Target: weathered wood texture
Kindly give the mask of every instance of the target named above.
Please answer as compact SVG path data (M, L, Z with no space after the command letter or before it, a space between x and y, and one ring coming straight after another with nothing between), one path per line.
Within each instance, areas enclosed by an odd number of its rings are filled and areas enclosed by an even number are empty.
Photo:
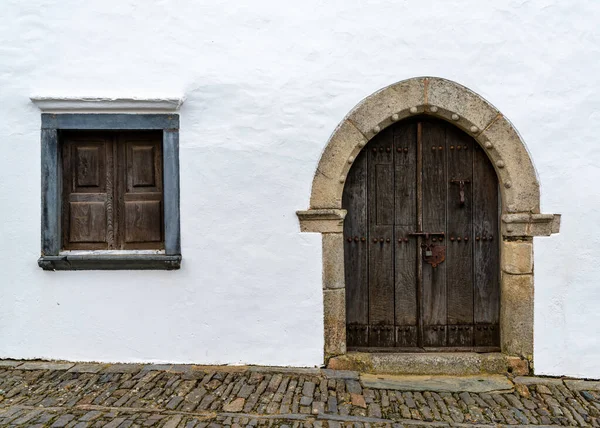
M485 154L472 138L445 122L424 118L418 118L391 126L373 138L356 159L347 178L342 204L348 212L344 225L345 249L347 336L348 346L355 349L382 348L439 350L448 349L496 349L499 345L499 250L497 237L498 221L498 185L495 173ZM419 244L446 246L446 261L435 267L424 261L424 250ZM444 232L445 236L414 237L413 232L437 233Z
M61 196L60 155L58 139L58 133L56 129L42 129L41 134L41 235L41 255L57 255L61 247L61 209L62 205Z
M368 153L367 184L369 190L367 194L367 201L369 249L368 265L369 315L369 346L393 346L395 342L394 321L394 269L393 257L394 247L393 243L394 215L394 158L392 129L388 128L378 135L370 145L371 149Z
M441 122L422 121L422 149L423 167L422 172L423 187L422 192L423 208L422 215L423 231L432 233L445 232L446 228L446 199L447 195L446 146L446 133L447 125ZM423 346L445 346L445 327L447 316L447 300L446 273L447 263L443 263L435 268L428 264L423 264L423 282L422 306L423 328Z
M163 194L164 204L164 237L166 254L173 255L181 254L180 219L180 185L179 162L179 132L176 130L165 130L163 133L163 184L164 190Z
M346 218L344 222L344 235L345 239L344 256L346 263L345 276L346 292L347 338L348 343L354 343L360 346L368 346L368 331L364 326L368 325L368 307L367 252L369 244L367 240L367 216L366 207L367 197L366 193L367 187L367 152L363 150L356 159L353 168L353 173L349 175L346 184L347 191L343 195L343 204L347 210L352 212L351 216Z
M79 131L62 133L63 204L62 213L62 248L74 250L163 249L162 193L162 132L99 132Z

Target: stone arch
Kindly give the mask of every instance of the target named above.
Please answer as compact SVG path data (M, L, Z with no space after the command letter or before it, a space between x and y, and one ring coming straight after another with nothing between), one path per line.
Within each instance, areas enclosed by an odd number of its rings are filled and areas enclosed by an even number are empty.
M345 210L341 209L342 195L346 177L357 155L372 137L393 123L408 117L420 114L430 115L448 121L469 134L480 144L494 166L499 181L502 208L501 231L503 239L501 250L501 335L502 353L508 357L516 357L532 361L533 350L533 236L546 236L559 231L560 215L540 213L540 185L533 163L524 143L511 123L485 99L467 88L449 80L433 77L418 77L399 82L382 89L364 99L345 117L332 134L321 156L312 184L309 211L297 211L302 232L318 232L323 234L323 271L325 338L325 358L345 354L345 302L343 244L342 232Z

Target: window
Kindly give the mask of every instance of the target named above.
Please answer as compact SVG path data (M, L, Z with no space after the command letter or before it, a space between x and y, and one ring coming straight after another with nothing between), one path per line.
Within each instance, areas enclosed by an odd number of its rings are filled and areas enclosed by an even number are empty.
M107 269L178 269L180 264L178 130L178 115L90 114L42 114L42 256L39 260L39 266L47 270Z
M162 170L162 133L154 131L146 132L66 132L60 135L63 175L62 212L63 250L115 250L138 249L163 250L164 246L161 208L163 201Z

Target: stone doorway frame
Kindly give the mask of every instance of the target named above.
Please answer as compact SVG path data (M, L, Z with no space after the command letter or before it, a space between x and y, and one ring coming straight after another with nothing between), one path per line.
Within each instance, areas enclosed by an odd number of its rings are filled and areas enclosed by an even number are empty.
M501 307L500 322L502 355L528 360L529 366L533 360L533 323L534 311L533 236L550 236L559 232L560 214L540 214L540 186L534 166L524 143L511 123L496 109L482 97L465 87L449 80L433 77L419 77L402 81L384 88L362 100L335 129L322 154L313 179L309 210L296 212L299 217L301 232L322 233L324 314L324 354L326 363L332 357L346 354L346 330L343 223L346 212L341 206L343 189L346 177L357 155L368 142L384 128L402 119L419 114L434 116L453 124L474 138L488 156L497 174L501 193L501 232L502 238L500 254Z

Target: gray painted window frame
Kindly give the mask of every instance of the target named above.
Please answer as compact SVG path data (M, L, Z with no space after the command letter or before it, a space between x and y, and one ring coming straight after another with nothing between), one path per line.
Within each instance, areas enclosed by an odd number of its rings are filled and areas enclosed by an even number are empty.
M154 269L171 270L180 268L181 260L180 215L179 139L179 114L95 114L71 113L59 114L43 113L41 120L41 254L37 264L44 270L111 270L126 269L141 270ZM163 172L165 249L164 254L135 254L135 251L116 254L70 254L61 254L62 168L60 157L60 147L59 134L60 130L161 130L163 134Z

